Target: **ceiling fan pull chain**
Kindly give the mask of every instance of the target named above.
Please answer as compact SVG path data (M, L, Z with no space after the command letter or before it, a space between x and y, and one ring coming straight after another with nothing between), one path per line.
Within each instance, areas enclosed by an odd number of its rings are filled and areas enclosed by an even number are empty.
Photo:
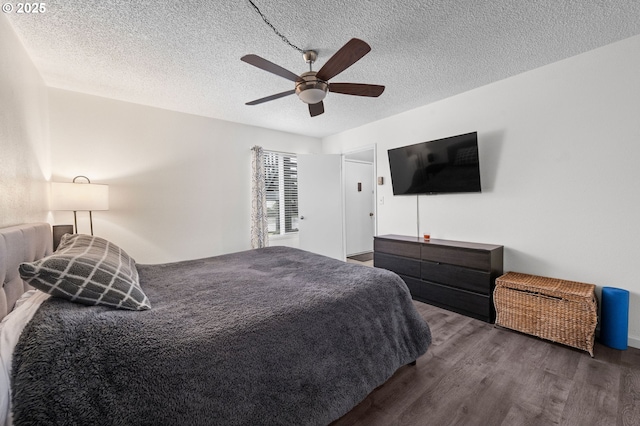
M256 12L260 15L263 20L275 33L277 35L287 44L301 53L304 53L303 49L300 48L291 43L287 38L276 29L260 10L253 2L252 0L248 0L248 1L252 6Z

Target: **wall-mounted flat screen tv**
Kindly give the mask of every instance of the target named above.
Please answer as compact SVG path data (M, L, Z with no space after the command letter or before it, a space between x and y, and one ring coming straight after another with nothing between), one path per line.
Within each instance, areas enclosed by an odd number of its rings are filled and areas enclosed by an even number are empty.
M475 192L481 192L481 188L477 136L477 132L474 132L407 146L388 150L392 185L394 195Z

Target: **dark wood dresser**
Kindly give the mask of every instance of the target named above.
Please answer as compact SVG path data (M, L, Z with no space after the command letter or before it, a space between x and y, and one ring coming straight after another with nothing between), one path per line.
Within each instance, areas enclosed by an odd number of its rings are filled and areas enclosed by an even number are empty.
M503 274L503 246L486 244L433 239L426 241L422 238L398 235L374 236L374 266L395 272L405 281L414 299L488 322L495 322L495 311L493 303L493 292L495 285L495 279Z

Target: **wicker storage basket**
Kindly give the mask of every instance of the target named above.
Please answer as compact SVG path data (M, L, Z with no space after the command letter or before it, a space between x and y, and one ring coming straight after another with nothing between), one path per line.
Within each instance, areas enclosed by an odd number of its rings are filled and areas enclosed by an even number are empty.
M494 293L494 301L496 312L496 325L508 328L587 351L593 358L593 349L597 319L597 302L595 294L595 285L512 272L497 278Z

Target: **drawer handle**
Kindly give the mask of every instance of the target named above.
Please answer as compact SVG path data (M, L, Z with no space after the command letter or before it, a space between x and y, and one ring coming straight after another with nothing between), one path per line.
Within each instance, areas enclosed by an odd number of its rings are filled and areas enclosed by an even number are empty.
M560 301L565 300L564 298L546 294L543 293L538 291L528 290L504 286L503 288L516 292L522 293L525 295L535 297L539 297L547 299L556 300Z

